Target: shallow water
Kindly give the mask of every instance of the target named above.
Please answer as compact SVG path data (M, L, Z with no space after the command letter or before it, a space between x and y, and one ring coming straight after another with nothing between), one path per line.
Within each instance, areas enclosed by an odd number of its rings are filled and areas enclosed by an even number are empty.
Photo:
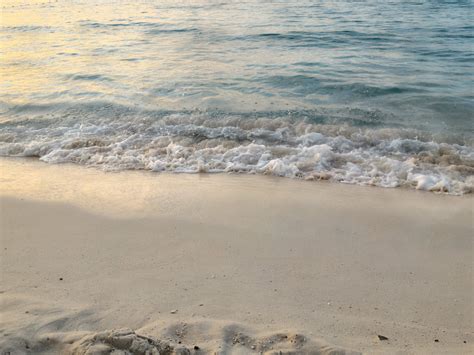
M141 169L182 172L234 172L259 173L390 187L407 186L456 194L470 192L474 189L473 50L472 1L367 1L229 2L199 1L178 2L170 1L7 1L1 4L1 43L0 154L6 156L36 156L50 163L71 162L111 169Z

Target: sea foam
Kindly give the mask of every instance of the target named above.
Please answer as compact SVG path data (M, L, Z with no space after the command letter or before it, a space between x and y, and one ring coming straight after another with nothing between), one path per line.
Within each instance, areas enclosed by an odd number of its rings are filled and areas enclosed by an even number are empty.
M130 112L120 115L112 115L99 111L80 119L76 115L64 114L60 118L35 118L28 120L13 119L3 123L0 135L0 155L36 157L48 163L73 163L113 170L133 169L182 173L211 173L224 172L274 175L284 177L310 180L321 179L346 183L387 187L409 187L452 194L463 194L472 192L474 188L474 149L469 142L445 143L442 138L415 131L389 128L365 129L343 125L323 125L282 115L278 116L251 118L236 114L211 115L203 112L170 112L159 115L140 112Z

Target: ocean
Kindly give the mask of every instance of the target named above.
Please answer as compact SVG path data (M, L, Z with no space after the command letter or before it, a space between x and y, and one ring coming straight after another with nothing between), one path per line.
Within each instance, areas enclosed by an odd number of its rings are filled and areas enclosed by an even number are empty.
M474 192L473 2L468 1L198 1L4 0L1 4L0 44L0 157L36 157L47 163L73 163L114 171L128 169L183 173L235 173L276 175L284 177L386 187L407 187L457 195Z

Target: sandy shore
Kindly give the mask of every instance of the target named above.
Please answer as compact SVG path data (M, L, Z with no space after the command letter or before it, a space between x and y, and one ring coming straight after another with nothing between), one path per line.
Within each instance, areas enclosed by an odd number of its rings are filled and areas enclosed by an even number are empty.
M174 175L137 172L107 173L75 166L51 166L32 160L1 159L0 163L1 227L1 287L0 348L3 353L108 352L112 348L139 351L158 349L162 352L223 353L279 352L326 353L343 349L372 353L469 354L473 349L473 196L455 197L398 189L383 189L255 176L233 175Z

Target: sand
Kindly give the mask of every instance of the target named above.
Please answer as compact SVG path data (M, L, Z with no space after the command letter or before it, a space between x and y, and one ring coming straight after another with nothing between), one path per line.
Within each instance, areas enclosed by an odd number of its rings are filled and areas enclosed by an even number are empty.
M141 353L288 353L342 354L360 352L378 354L410 353L431 354L467 354L473 351L473 196L456 197L401 189L385 189L247 175L176 175L139 172L106 172L69 165L49 165L33 160L0 159L1 231L1 280L0 353L109 353L112 349Z

